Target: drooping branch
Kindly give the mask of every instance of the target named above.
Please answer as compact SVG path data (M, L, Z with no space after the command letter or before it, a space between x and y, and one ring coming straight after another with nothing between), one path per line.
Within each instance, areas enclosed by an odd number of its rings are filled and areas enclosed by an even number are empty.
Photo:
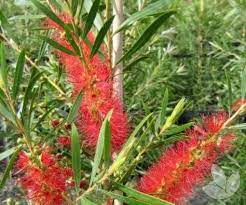
M120 59L122 57L123 49L123 35L121 31L113 36L112 59L112 65L114 72L114 86L113 84L114 91L114 95L118 96L121 101L122 103L123 101L123 64L121 63L117 64L117 63ZM123 0L114 0L112 1L113 7L113 15L115 16L113 24L113 33L118 29L123 20Z

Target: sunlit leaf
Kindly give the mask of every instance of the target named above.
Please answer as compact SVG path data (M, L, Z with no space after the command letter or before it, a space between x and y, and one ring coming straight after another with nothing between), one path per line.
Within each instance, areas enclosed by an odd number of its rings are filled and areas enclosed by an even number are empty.
M114 18L114 16L113 16L109 19L108 19L99 32L96 38L93 46L91 52L90 57L92 58L97 52L103 42L105 37L107 33L110 28Z
M42 39L50 45L56 49L57 49L69 55L74 55L73 51L70 50L65 47L57 42L49 38L44 36L40 36L41 40Z
M17 159L17 157L20 151L20 148L18 148L18 150L17 148L11 157L9 162L6 168L0 181L0 190L4 187L5 183L9 176L9 174L13 167L16 159Z
M77 115L81 104L83 94L81 93L83 92L80 92L77 97L74 104L73 105L68 115L66 120L68 124L71 124L73 122Z
M141 20L147 17L163 13L166 9L167 11L173 3L175 1L169 0L160 0L155 2L151 4L150 4L142 10L135 13L128 18L121 24L119 28L116 32L118 32L128 27L133 24L137 21Z
M82 38L85 38L90 30L93 24L98 12L100 4L100 0L95 0L90 10L85 23L83 34Z
M150 39L157 31L163 23L167 21L167 20L174 12L172 11L167 13L166 13L157 18L141 35L139 38L132 46L123 56L119 61L118 63L130 57L146 44Z
M71 142L72 156L72 165L74 176L76 187L76 188L78 191L80 186L81 172L81 168L80 161L81 163L80 154L80 142L79 135L77 129L73 123L72 128L72 135L71 133L72 138Z
M18 95L19 90L21 81L23 77L23 73L25 61L25 52L23 49L20 54L18 60L15 71L14 80L12 91L13 100L14 99L16 99Z
M105 151L105 145L109 144L104 142L111 139L110 138L109 124L111 116L112 116L113 110L111 110L107 115L104 120L101 127L97 143L96 149L92 171L90 181L90 186L91 186L95 179L96 175L98 171L98 169L102 160L104 149ZM107 150L107 152L111 151L109 150ZM104 155L108 155L109 153L107 153L107 154Z

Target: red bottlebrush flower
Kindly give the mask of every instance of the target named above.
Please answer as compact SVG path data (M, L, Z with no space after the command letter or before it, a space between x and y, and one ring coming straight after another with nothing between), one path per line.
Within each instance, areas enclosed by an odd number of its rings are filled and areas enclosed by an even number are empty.
M235 135L231 134L226 134L220 140L216 136L221 130L223 124L227 118L226 114L218 113L203 118L204 122L203 123L204 127L198 126L194 126L194 128L187 131L188 139L179 142L166 150L157 163L153 165L141 179L138 185L138 189L143 192L165 199L179 205L185 204L185 200L193 191L194 186L202 182L209 173L212 165L222 153L226 152L232 148L232 144L235 139Z
M71 124L65 124L65 129L67 130L71 130Z
M53 155L49 154L47 149L42 152L41 159L41 163L42 167L38 167L37 165L32 163L31 160L21 153L17 162L16 167L22 169L17 171L21 172L18 182L23 188L26 192L27 196L27 199L31 200L34 204L59 205L64 204L64 200L63 196L67 191L68 186L67 182L71 175L71 169L63 168L53 161ZM28 160L28 166L22 166L24 157L26 162Z
M51 121L51 124L53 128L56 128L60 123L60 121L56 119L55 119Z
M41 154L41 162L46 166L50 166L55 164L55 162L53 156L47 151L49 150L44 150Z
M118 98L113 96L113 76L107 54L104 60L97 55L90 59L91 48L86 43L82 41L81 46L85 59L84 58L85 63L82 63L80 57L69 55L60 51L55 51L61 64L65 65L68 80L73 86L73 93L77 94L82 90L84 96L77 122L78 127L81 133L83 133L84 139L84 145L89 148L94 149L96 145L101 125L106 114L112 109L114 109L110 124L112 136L112 151L118 151L126 140L128 131L127 117L123 110L123 106L120 102ZM55 28L58 32L54 35L54 39L59 43L68 49L72 50L72 48L64 37L62 28L50 20L46 20L46 24L51 28ZM66 14L59 15L59 17L69 23L70 19ZM92 33L89 33L88 38L93 44L94 38Z
M16 168L20 170L21 170L27 167L30 162L30 160L26 153L22 151L19 153L19 155L18 159L16 163Z
M219 148L221 151L222 152L230 151L234 146L233 143L236 139L236 136L234 134L230 133L227 134L223 136L219 139Z
M88 186L88 182L85 180L81 180L80 183L80 188L85 189L86 186Z
M212 135L218 133L228 118L228 114L225 112L219 112L206 116L204 116L202 117L203 121L203 125L207 133L207 134Z
M65 146L70 146L71 144L71 138L68 136L59 136L57 140L60 145Z
M246 104L246 99L239 99L231 105L231 108L233 111L237 111L241 106Z
M97 141L99 134L102 121L108 112L112 109L113 109L113 113L110 121L111 135L112 150L115 151L119 150L124 142L125 142L128 130L127 121L127 117L123 112L122 107L119 102L118 100L113 100L112 98L112 101L106 101L100 106L98 108L95 112L89 110L91 105L87 105L85 101L83 103L81 109L82 116L78 122L79 128L84 132L85 136L84 142L87 147L92 148L96 146Z

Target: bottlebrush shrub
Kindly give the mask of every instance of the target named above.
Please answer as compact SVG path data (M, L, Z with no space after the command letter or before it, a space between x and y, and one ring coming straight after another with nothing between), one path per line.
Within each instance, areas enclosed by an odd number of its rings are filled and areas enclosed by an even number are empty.
M83 29L85 25L91 27L96 17L96 10L100 10L99 1L94 1L92 9L83 23L84 15L77 14L83 10L81 5L77 7L77 3L82 1L67 1L60 7L69 9L55 13L56 9L52 6L46 7L37 0L30 0L51 19L45 21L46 28L52 29L52 39L43 38L53 47L58 60L65 68L67 79L73 86L73 95L71 100L76 99L74 104L68 111L68 115L61 119L53 116L56 111L52 112L46 107L46 98L55 97L64 106L68 97L60 88L61 84L55 82L33 62L30 57L26 56L29 63L36 68L31 74L28 85L20 86L23 73L30 70L24 68L25 62L25 51L20 53L14 75L7 75L13 69L8 69L6 65L4 46L0 46L0 61L1 65L0 80L0 113L6 120L7 130L11 130L11 135L20 138L14 144L14 148L6 151L2 156L6 158L12 155L0 183L0 190L12 170L17 182L24 191L27 201L39 205L50 205L101 204L117 199L128 204L154 204L162 205L173 204L165 200L179 204L183 204L185 198L187 198L197 184L201 183L209 173L212 164L224 153L231 150L236 136L231 130L231 125L237 117L246 112L246 102L242 100L231 108L233 113L220 112L207 116L202 116L202 123L186 131L186 138L178 142L179 134L191 126L190 122L184 125L174 125L178 118L186 108L186 101L183 97L167 117L168 89L165 93L161 111L157 117L151 113L141 121L127 139L128 133L127 116L123 109L123 105L113 93L113 73L110 60L110 52L102 42L107 33L112 38L111 32L103 33L110 24L111 17L107 19L95 39L91 32L83 36ZM166 136L177 143L165 151L159 162L155 163L140 180L137 186L138 190L128 187L127 182L131 183L132 176L136 176L136 167L153 149L167 147ZM150 37L154 27L158 26L172 14L159 16L147 31L151 31L146 37ZM90 55L101 38L100 51L93 56ZM5 32L0 34L9 46L16 46L4 36ZM45 104L44 111L40 117L40 104ZM24 88L24 94L18 95L20 88ZM124 195L115 194L115 190L120 190ZM21 111L15 109L19 106L20 101L22 106ZM7 21L0 11L1 19ZM53 96L52 89L48 90L52 86L55 90ZM81 92L84 98L81 104ZM144 43L142 39L136 42ZM78 118L74 119L78 111ZM9 86L12 81L14 86ZM76 127L80 130L78 134ZM132 49L130 53L136 50Z
M221 130L228 119L228 114L225 112L218 112L207 116L202 116L202 125L197 125L186 132L186 139L178 142L170 148L165 151L158 162L151 167L141 179L138 185L138 189L143 192L162 198L177 204L185 204L185 201L191 194L196 185L202 183L204 180L210 173L212 166L221 155L228 151L233 147L233 143L237 136L230 132L226 132L220 135Z
M99 134L100 127L104 118L109 111L113 108L113 114L110 123L112 138L111 142L112 146L112 151L118 151L124 143L127 137L128 130L127 117L123 110L123 106L117 96L113 96L113 78L107 54L104 51L104 59L100 58L97 53L91 60L90 56L91 50L90 46L81 40L80 45L83 55L83 63L78 56L73 56L63 52L56 50L56 54L58 55L60 61L65 67L69 82L73 85L75 95L82 91L83 91L83 101L80 108L80 114L77 121L78 128L84 135L83 144L89 148L95 148ZM52 20L48 19L45 24L50 28L54 28L54 39L69 50L72 50L72 47L67 41L63 34L64 30ZM58 15L64 23L71 23L71 17L67 14L63 13ZM94 42L94 38L92 33L88 33L88 39L92 45Z

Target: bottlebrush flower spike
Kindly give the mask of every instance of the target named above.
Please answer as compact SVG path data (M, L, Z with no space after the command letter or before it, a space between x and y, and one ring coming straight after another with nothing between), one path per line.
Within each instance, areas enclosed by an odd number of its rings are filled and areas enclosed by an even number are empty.
M228 118L228 114L226 112L220 111L222 112L217 112L213 114L206 116L202 116L203 124L205 129L207 133L212 135L218 133L222 127L222 126L226 121Z
M237 111L241 106L246 104L246 99L239 99L234 103L232 104L231 108L233 111Z
M173 146L167 149L156 164L153 165L141 179L138 184L138 189L141 191L166 200L173 202L173 203L183 205L188 197L192 194L194 187L199 184L209 175L212 164L217 160L220 155L232 148L233 141L235 140L235 134L228 133L221 137L217 137L217 135L221 130L223 124L227 119L227 113L219 112L211 115L202 117L203 121L202 125L197 125L187 131L188 139L178 142Z
M71 137L67 136L59 136L57 140L58 144L62 145L63 146L69 147L71 144Z
M72 171L68 168L63 168L54 160L55 158L47 151L49 150L44 150L41 155L41 160L40 160L42 168L33 163L31 159L23 152L20 153L17 161L16 166L19 176L18 182L26 192L27 198L35 204L58 205L64 204L64 199L63 195L67 193L68 184L67 181L72 175Z
M113 109L113 113L110 121L111 133L111 143L112 151L118 151L124 143L127 137L128 131L127 117L123 110L123 106L118 98L113 95L113 78L108 56L104 53L105 58L103 61L97 54L90 60L90 47L85 42L81 41L80 44L83 54L85 63L82 63L80 58L77 56L73 56L57 50L56 53L61 64L65 65L67 76L69 81L73 86L73 93L76 94L83 90L83 101L80 108L80 114L77 121L78 128L83 135L84 136L83 143L86 147L94 149L96 145L101 125L107 113ZM52 21L47 19L46 24L48 27L56 29L54 39L59 43L71 51L72 49L64 37L62 28ZM67 14L60 14L59 17L65 22L67 23L71 20ZM94 41L93 33L88 33L88 38L92 44Z

